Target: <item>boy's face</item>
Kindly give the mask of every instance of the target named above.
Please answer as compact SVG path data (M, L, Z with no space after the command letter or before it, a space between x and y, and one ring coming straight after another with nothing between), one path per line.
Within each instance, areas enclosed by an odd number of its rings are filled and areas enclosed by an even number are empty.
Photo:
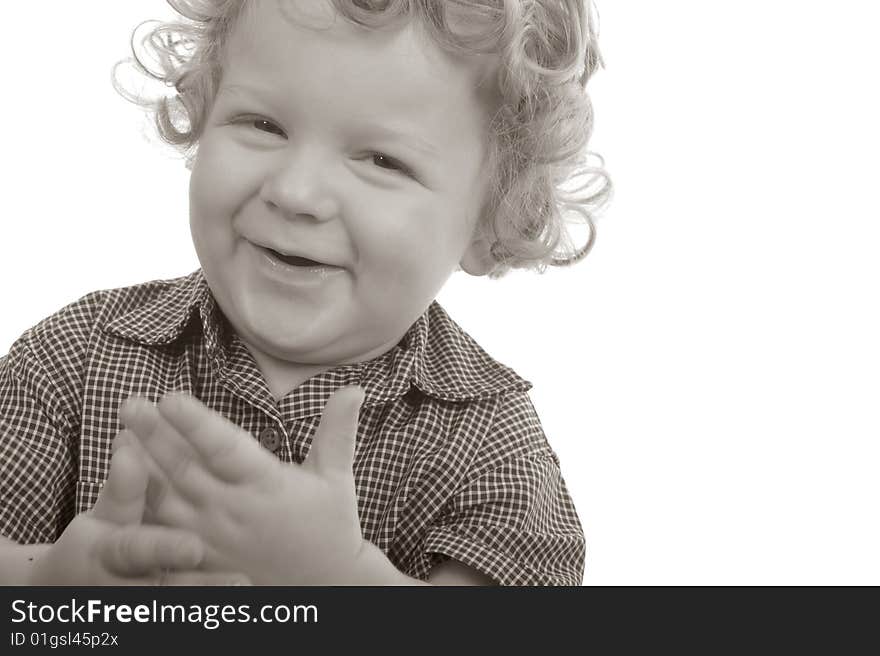
M365 31L338 17L330 28L313 29L290 19L275 2L259 2L235 29L226 53L220 89L201 137L190 183L191 228L197 253L216 300L242 340L257 354L277 361L329 366L368 359L391 348L425 309L461 260L470 271L483 256L480 246L471 242L484 194L484 149L489 109L476 88L481 71L475 63L450 58L412 26L397 31ZM315 261L284 263L274 251ZM313 17L315 2L290 4L308 6Z

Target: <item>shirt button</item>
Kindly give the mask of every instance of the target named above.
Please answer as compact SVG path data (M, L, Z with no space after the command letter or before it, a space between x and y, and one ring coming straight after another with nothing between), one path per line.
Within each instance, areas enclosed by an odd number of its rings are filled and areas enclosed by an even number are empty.
M278 433L275 429L270 427L263 430L260 434L259 438L261 445L269 451L276 452L279 448L281 444L281 439Z

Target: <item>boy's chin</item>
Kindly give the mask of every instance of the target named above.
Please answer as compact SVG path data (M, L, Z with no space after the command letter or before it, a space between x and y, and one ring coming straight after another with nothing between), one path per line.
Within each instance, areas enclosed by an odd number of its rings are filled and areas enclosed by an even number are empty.
M334 365L343 361L350 354L356 354L358 350L357 345L347 345L344 336L335 336L327 330L307 330L298 334L295 329L281 332L274 328L262 330L257 329L243 334L237 330L239 337L251 351L255 351L280 363L286 363L319 366Z

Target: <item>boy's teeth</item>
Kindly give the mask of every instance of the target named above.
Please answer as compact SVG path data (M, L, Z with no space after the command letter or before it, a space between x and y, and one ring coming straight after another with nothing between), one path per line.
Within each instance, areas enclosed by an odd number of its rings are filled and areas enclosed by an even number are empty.
M277 258L286 263L295 266L308 266L312 267L317 266L322 266L322 263L310 259L297 256L292 256L284 255L276 251L272 250L272 254Z

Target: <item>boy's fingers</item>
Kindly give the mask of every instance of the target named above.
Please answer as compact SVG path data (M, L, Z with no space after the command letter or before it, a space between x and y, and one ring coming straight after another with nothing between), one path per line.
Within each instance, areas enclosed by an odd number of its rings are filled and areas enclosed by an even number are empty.
M350 386L338 390L328 399L319 425L313 438L306 465L323 474L336 473L351 474L354 456L360 406L364 399L364 389L358 386Z
M212 411L191 396L183 394L169 394L159 402L159 413L192 447L208 470L221 479L232 483L247 482L261 479L277 461L262 450L251 435L219 414Z
M190 445L160 412L158 407L143 399L131 398L123 405L120 416L136 437L139 444L157 470L158 475L151 477L148 501L150 512L155 514L170 485L197 504L203 504L216 497L218 492L215 482L205 470L199 456Z
M143 515L147 483L147 472L134 449L124 443L112 454L109 476L102 489L92 512L96 518L117 524L127 525L140 523Z
M182 495L178 489L166 481L161 482L151 478L147 488L145 509L143 519L143 524L156 524L174 528L197 530L202 509L201 505Z
M145 399L137 397L130 397L122 406L119 414L120 418L129 430L137 438L142 448L146 451L159 467L164 470L168 463L183 457L192 457L194 454L191 447L183 437L162 417L157 406Z
M156 420L155 415L144 411L144 408L155 406L149 400L143 397L135 396L131 396L124 401L119 408L118 415L121 422L132 432L141 437L151 434L155 429Z
M112 449L113 453L123 446L132 448L137 454L148 473L148 481L146 489L146 502L142 518L142 523L163 523L157 520L155 509L159 508L165 499L170 485L167 478L134 434L125 428L117 434L112 443Z
M204 556L204 548L201 542L195 535L179 530L158 526L122 526L98 543L98 557L105 569L120 576L137 577L163 569L191 570L201 562Z
M142 464L146 467L148 474L151 479L155 477L164 478L163 474L151 456L146 450L137 437L132 431L126 428L119 432L112 442L111 448L113 453L123 446L130 447L134 450L141 460Z
M133 446L137 444L137 442L132 433L126 429L122 429L116 436L111 443L111 453L114 453L123 446Z

